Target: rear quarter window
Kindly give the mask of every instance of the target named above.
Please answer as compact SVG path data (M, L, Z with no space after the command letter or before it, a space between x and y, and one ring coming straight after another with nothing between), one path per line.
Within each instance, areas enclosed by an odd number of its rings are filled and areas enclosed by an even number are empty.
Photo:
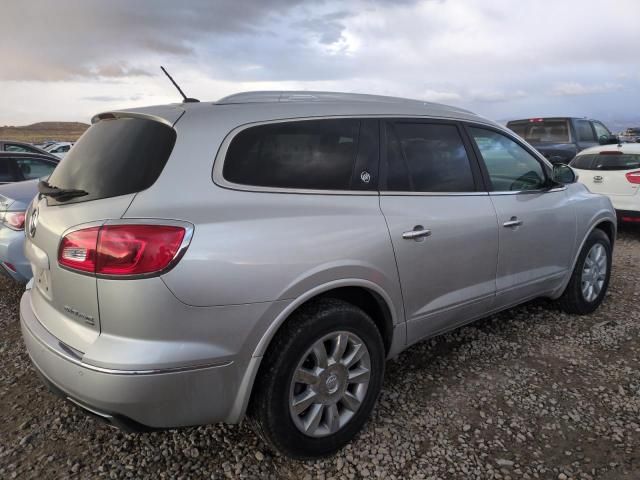
M371 179L373 172L366 172L356 168L359 151L364 157L372 153L367 151L372 143L365 135L361 135L361 127L365 122L358 119L322 119L281 122L250 127L238 133L231 141L227 150L222 171L223 180L239 185L291 189L324 190L336 190L365 189L369 185L373 186Z
M59 164L48 180L50 185L63 189L77 189L87 191L88 195L76 198L64 203L75 203L135 193L147 189L156 181L163 169L173 149L176 139L176 133L174 129L162 123L146 119L136 118L102 119L90 127Z

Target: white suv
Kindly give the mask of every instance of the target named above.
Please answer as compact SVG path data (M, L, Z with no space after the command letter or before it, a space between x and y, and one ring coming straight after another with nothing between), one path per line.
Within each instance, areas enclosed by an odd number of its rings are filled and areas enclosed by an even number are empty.
M610 199L617 213L619 221L626 222L640 222L640 196L638 192L640 185L640 144L624 143L625 144L599 146L584 150L575 157L570 164L578 176L578 180L588 187L590 191L607 195Z

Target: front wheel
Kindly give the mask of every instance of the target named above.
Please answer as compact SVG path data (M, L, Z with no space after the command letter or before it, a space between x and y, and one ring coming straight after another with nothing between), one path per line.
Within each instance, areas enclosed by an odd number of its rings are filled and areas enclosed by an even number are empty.
M607 235L601 230L596 228L588 237L581 251L566 289L558 300L558 304L565 312L582 315L591 313L596 310L603 300L607 290L610 278L612 259L612 250L611 243Z
M334 453L355 437L369 417L381 388L383 376L385 351L381 336L375 324L365 312L351 304L335 299L322 299L301 309L276 336L266 355L257 380L250 411L256 431L268 445L282 454L299 459L313 459Z

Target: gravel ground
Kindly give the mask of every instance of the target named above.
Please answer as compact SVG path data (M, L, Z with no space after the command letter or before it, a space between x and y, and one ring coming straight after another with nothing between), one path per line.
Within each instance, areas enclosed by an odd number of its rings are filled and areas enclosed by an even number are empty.
M541 300L500 314L416 346L389 363L384 388L373 418L361 436L336 457L316 462L296 462L269 454L247 426L212 426L149 434L122 434L48 393L32 370L19 333L18 308L20 289L0 279L0 478L344 478L364 478L631 479L640 479L640 354L639 330L640 230L623 230L616 247L612 280L605 303L596 313L586 317L564 315Z

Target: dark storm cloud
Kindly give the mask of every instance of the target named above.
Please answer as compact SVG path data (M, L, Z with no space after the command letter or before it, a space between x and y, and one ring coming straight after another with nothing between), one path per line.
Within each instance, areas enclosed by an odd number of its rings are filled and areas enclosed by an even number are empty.
M255 33L272 17L280 15L301 2L301 0L249 0L237 1L223 0L211 1L199 0L184 2L168 0L146 1L86 1L60 0L55 2L11 0L4 2L0 22L1 35L0 52L5 68L0 69L0 80L66 80L84 77L116 77L149 74L143 70L126 65L126 61L147 55L188 57L194 55L194 46L203 39Z

